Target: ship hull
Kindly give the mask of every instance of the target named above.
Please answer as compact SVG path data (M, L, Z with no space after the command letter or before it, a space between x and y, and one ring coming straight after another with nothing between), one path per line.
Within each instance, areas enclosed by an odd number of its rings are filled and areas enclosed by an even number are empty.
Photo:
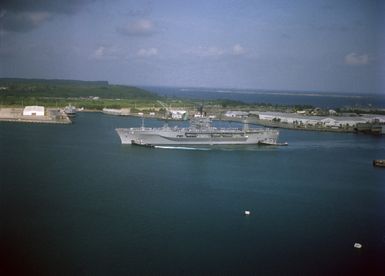
M138 143L148 145L165 145L172 146L176 145L180 146L185 145L240 145L265 144L277 144L278 134L278 130L268 129L238 130L224 129L204 131L195 131L183 129L179 129L163 128L159 129L141 128L118 128L116 130L121 140L122 144L127 144Z

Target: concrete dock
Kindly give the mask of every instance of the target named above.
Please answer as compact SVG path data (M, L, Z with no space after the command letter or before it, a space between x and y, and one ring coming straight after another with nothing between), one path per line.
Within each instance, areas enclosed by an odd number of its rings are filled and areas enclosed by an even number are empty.
M47 109L44 116L38 116L34 115L30 116L23 116L23 108L0 108L0 121L12 122L35 123L61 124L68 124L72 123L71 121L65 113L61 112L56 109Z

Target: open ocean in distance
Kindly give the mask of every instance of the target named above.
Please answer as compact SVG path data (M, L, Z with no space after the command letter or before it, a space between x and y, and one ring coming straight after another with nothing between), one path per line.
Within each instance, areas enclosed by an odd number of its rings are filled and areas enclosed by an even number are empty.
M79 113L73 125L55 125L8 123L0 122L0 275L385 275L385 169L372 167L372 159L385 159L385 137L356 134L328 133L280 130L280 141L289 143L288 147L248 147L199 150L153 149L121 144L114 128L141 126L140 118L111 116L98 113ZM151 119L145 121L146 126L162 126L162 121ZM353 248L355 242L362 243L362 249ZM245 210L251 210L250 217L243 214Z
M239 89L196 88L159 87L152 86L143 88L158 94L162 96L186 98L202 100L219 99L227 99L241 101L247 103L262 103L288 105L311 105L315 107L326 108L349 107L370 107L385 108L385 94L368 94L320 92L304 92L282 91L255 90Z

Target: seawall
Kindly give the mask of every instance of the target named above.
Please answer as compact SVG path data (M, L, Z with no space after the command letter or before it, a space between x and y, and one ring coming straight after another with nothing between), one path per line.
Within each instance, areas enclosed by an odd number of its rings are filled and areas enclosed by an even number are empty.
M60 113L56 111L58 110L52 109L47 109L44 116L23 116L23 108L0 108L0 121L11 122L34 123L60 124L68 124L72 123L72 122L65 113Z

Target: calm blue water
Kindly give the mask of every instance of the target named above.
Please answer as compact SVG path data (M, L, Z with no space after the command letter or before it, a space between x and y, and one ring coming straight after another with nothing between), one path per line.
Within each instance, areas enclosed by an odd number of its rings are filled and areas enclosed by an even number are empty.
M326 108L351 107L358 107L365 108L370 107L385 108L385 95L381 94L364 94L342 93L308 92L276 91L252 90L201 88L186 88L164 87L142 87L148 90L156 93L162 96L195 99L202 100L225 99L240 101L247 103L261 103L287 105L311 105L315 107Z
M121 144L114 128L140 125L140 119L115 117L96 113L80 113L73 125L65 126L0 123L0 275L182 275L214 274L219 275L378 275L385 272L385 169L373 168L372 159L385 158L385 138L361 135L293 131L281 130L281 141L289 141L288 147L250 147L238 149L192 150L173 150L144 148ZM363 243L363 248L359 251L352 246L356 242ZM146 121L146 125L161 125L162 121ZM250 210L252 214L246 218L243 214L244 210Z

